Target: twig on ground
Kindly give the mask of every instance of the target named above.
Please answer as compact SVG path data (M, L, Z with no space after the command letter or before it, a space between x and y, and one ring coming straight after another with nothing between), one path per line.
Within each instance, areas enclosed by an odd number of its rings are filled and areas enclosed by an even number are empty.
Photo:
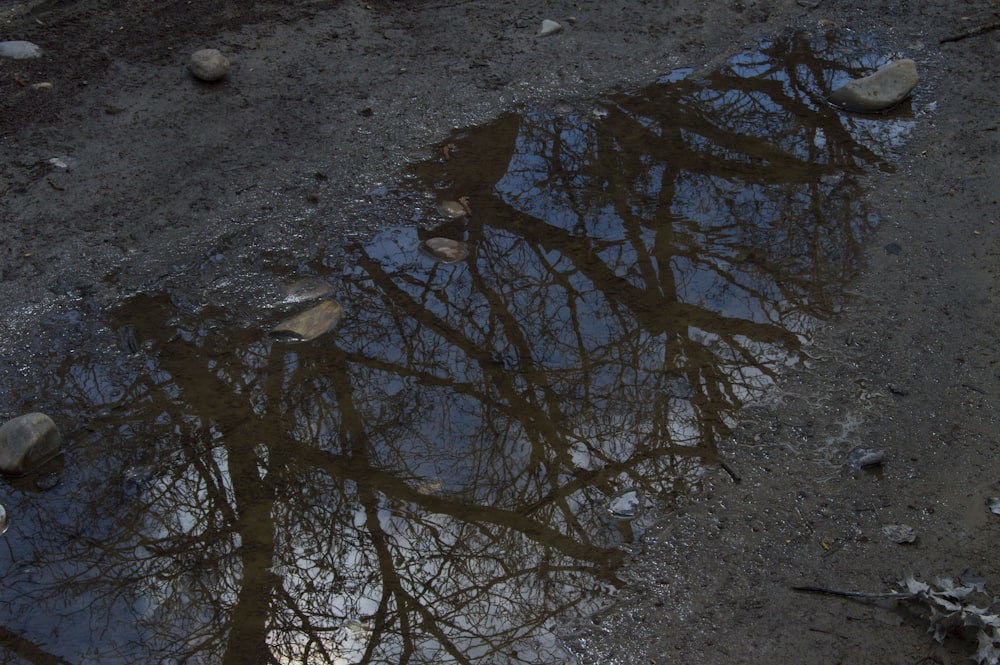
M803 592L838 596L862 599L883 599L904 600L913 599L916 594L905 592L894 592L874 593L850 591L838 590L815 586L792 586L792 590Z
M955 42L968 38L981 35L994 30L1000 29L1000 22L999 22L977 27L951 36L945 37L939 40L940 44Z

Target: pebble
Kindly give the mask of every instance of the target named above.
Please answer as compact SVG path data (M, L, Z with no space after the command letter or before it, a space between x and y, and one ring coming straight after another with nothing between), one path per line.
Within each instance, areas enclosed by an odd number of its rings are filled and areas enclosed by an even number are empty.
M4 57L14 59L30 59L42 57L42 51L40 47L33 43L28 41L2 41L0 44L0 57Z
M421 243L420 248L423 253L435 259L444 263L451 264L461 261L468 256L468 248L467 244L461 241L445 238L436 237L428 239Z
M988 504L990 511L994 514L1000 515L1000 497L992 497L988 499Z
M333 286L328 282L320 278L315 278L309 277L297 279L281 285L282 301L286 303L293 303L307 301L325 297L333 294L334 290Z
M885 463L886 454L884 450L868 448L856 448L847 455L847 462L852 468L859 470L866 467L879 466Z
M8 526L8 522L5 509L1 503L0 505L0 534L2 534L7 530Z
M557 22L549 19L546 19L542 21L541 27L536 36L543 37L554 34L562 30L563 26Z
M632 519L639 515L642 509L642 497L639 491L635 489L630 489L619 493L611 499L608 505L608 510L612 517L619 519Z
M887 110L905 100L919 81L916 64L912 59L899 59L888 64L870 76L851 81L831 93L827 100L832 105L846 111L865 113L875 113Z
M274 326L271 330L271 334L284 336L298 341L310 341L331 330L338 324L343 314L343 309L341 305L331 300L326 300L313 307L301 313L287 319Z
M915 529L909 525L901 524L894 524L890 525L886 525L882 527L883 534L890 540L899 544L909 544L915 542L917 537Z
M230 61L217 49L202 49L192 54L187 68L195 78L203 81L212 82L220 80L228 74L230 67Z
M0 472L15 475L21 475L30 471L58 453L61 445L61 433L50 417L41 413L29 413L17 417L5 423L0 429Z
M446 200L440 202L437 207L438 211L444 216L453 219L464 217L467 213L466 208L458 201Z

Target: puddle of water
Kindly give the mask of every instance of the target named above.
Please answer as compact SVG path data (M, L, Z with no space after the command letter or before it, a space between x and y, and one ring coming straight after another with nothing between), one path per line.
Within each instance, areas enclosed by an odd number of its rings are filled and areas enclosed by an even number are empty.
M399 185L376 194L375 207L401 223L350 247L317 246L308 258L263 257L263 274L240 271L237 248L223 248L163 291L132 298L99 321L82 311L52 324L90 338L88 345L53 353L51 381L37 392L61 395L62 422L78 422L66 454L40 493L21 480L5 502L13 524L4 538L2 646L28 660L33 650L75 662L526 663L572 662L554 632L560 615L592 611L619 583L615 575L629 545L678 497L697 491L741 405L761 397L784 366L795 363L815 320L832 314L874 219L865 208L861 175L886 164L914 125L905 109L877 119L847 116L822 105L821 92L888 60L873 44L845 33L778 37L735 56L703 78L682 70L640 91L609 96L593 105L532 110L459 132ZM336 331L299 345L267 336L268 327L308 305L300 283L283 304L279 286L308 275L330 284L345 313ZM452 263L437 262L418 248L434 236L463 242L469 254ZM444 219L435 204L467 197L471 215ZM314 279L306 291L326 292Z

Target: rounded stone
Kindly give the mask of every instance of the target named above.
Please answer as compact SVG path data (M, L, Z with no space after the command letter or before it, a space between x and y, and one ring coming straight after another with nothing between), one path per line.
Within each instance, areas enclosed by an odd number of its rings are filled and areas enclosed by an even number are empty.
M543 20L540 28L536 36L543 37L554 34L562 30L563 26L557 22L549 19Z
M14 40L16 41L0 41L0 57L4 57L14 59L30 59L42 57L42 52L41 48L32 42Z
M468 245L461 241L445 238L440 238L436 237L425 240L420 246L420 250L425 254L436 260L449 264L456 263L465 259L468 255Z
M0 472L15 475L19 475L29 472L58 453L61 445L62 436L56 425L49 416L41 413L29 413L17 417L5 423L0 429Z
M851 81L831 93L827 100L831 105L847 111L865 113L875 113L887 110L905 100L919 81L915 61L908 59L899 59L888 64L870 76Z
M192 75L199 80L211 82L217 81L223 78L228 74L230 67L230 61L217 49L201 49L192 54L188 64L188 68Z

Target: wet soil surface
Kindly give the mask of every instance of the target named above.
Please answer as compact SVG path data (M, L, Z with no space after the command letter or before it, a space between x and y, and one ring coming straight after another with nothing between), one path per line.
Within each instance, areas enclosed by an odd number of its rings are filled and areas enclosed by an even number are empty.
M975 569L994 590L1000 586L1000 520L986 505L1000 490L996 420L997 48L997 8L990 3L891 2L874 11L837 3L564 3L540 9L522 2L224 4L210 13L194 3L84 2L0 3L4 39L31 39L47 51L42 60L0 61L3 257L0 413L49 412L67 435L67 455L38 475L6 482L0 498L13 518L5 549L3 650L10 662L71 662L116 651L117 662L198 657L236 662L253 648L294 661L448 662L959 663L975 650L968 638L934 643L924 618L893 608L793 593L796 584L886 592L906 573L925 579ZM885 118L849 120L813 101L819 90L897 55L916 59L923 79L912 100ZM259 333L301 307L295 294L331 283L348 310L335 347L286 345ZM183 70L188 53L210 45L230 54L234 69L220 85L199 84ZM462 242L464 263L450 264L410 251L434 236ZM863 472L844 463L857 446L885 451L885 465ZM732 96L760 103L753 77L775 82L762 109L733 111ZM472 215L445 220L434 203L468 195ZM65 619L33 626L33 610L50 602L64 608ZM364 605L365 584L392 591L393 608ZM891 523L913 526L917 542L897 545L882 533ZM661 345L675 353L667 373L653 371L647 355ZM439 441L477 441L487 453L469 457ZM684 187L636 189L645 172ZM544 478L523 442L545 442ZM535 37L543 17L565 24L553 37ZM121 612L135 616L136 629L108 629ZM74 597L93 625L70 621ZM679 283L666 284L654 266L670 265ZM744 193L703 194L738 180Z

